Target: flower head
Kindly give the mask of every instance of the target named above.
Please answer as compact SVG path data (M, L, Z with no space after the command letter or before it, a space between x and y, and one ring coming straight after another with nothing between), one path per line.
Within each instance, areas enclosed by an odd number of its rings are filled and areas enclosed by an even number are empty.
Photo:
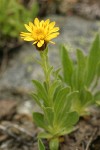
M22 36L20 37L26 41L33 41L33 43L39 51L40 50L44 50L49 42L53 44L55 43L51 41L51 39L56 38L59 34L59 27L55 27L55 22L50 22L50 21L48 18L45 22L44 20L40 21L39 22L38 18L35 18L34 23L30 22L29 21L29 25L25 24L25 28L30 32L26 33L28 32L21 32L20 36Z

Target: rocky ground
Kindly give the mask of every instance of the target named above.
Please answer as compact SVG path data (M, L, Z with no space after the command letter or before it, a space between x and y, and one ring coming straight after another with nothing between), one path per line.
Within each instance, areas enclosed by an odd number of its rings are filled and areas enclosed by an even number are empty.
M100 21L100 1L98 0L44 0L40 1L42 0L37 0L37 1L39 5L39 16L44 16L48 14L64 14L62 15L76 14L82 17L90 19L99 19Z
M39 129L35 126L31 116L29 112L23 112L19 110L23 109L23 106L21 107L18 102L19 101L9 100L3 100L1 101L0 102L0 150L38 150L37 141L37 134L39 131ZM80 118L80 120L76 126L74 130L71 134L64 136L66 137L61 137L63 142L59 144L61 145L60 146L59 150L100 150L100 112L99 108L95 108L91 110L92 114L91 116L83 118ZM50 150L48 148L48 143L45 139L43 142L44 142L46 149L46 150Z

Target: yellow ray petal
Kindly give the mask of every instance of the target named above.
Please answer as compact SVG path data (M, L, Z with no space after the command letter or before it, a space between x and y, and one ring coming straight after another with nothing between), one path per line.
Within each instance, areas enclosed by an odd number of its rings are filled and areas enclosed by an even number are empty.
M50 33L51 33L59 31L59 27L56 27L52 29L51 28Z
M44 40L40 40L41 43L44 44Z
M59 32L55 33L53 33L47 36L46 39L48 41L49 41L54 38L58 36L59 34Z
M34 24L31 22L29 22L29 25L32 30L34 28Z
M48 19L43 23L46 25L48 25L50 23L50 19Z
M34 23L36 26L39 26L39 22L40 23L38 19L39 18L35 18Z
M32 32L32 29L30 28L31 27L26 24L24 24L26 29L30 32Z
M44 40L40 40L37 44L38 47L42 47L43 43L44 45Z
M51 22L49 25L49 29L51 29L55 26L55 22Z
M39 41L36 41L32 44L35 44Z
M42 46L41 42L38 42L37 45L37 47L42 47Z
M31 36L31 33L21 32L20 35L23 36Z
M25 37L24 40L27 41L33 41L34 39L30 37Z
M40 27L42 27L44 25L44 21L42 20L40 23Z

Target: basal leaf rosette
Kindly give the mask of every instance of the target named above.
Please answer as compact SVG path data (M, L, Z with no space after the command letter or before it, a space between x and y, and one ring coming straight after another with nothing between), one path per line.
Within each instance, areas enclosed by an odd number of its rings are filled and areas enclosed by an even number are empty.
M35 46L36 46L37 50L44 50L46 47L48 43L56 44L52 41L51 41L52 39L57 37L59 34L59 27L55 27L56 22L55 24L55 22L50 22L50 19L45 20L47 21L41 20L40 22L38 18L35 18L34 23L30 22L29 21L29 25L25 24L25 28L30 32L21 32L20 36L22 36L20 37L26 41L32 41Z

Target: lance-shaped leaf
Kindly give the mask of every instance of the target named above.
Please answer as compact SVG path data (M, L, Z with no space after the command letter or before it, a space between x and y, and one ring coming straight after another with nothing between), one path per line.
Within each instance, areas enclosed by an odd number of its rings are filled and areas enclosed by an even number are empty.
M77 89L80 90L81 90L82 87L83 89L85 76L86 64L86 58L81 50L77 49L77 82L76 80L77 85Z
M93 95L92 94L89 90L85 89L83 89L83 90L80 94L81 106L84 107L84 106L87 107L88 105L92 105L94 101Z
M61 121L60 123L59 121L59 125L61 130L59 132L60 137L62 135L68 134L73 131L74 127L74 125L78 122L79 118L79 117L78 113L74 111L75 112L69 112L64 115Z
M63 102L62 103L60 107L61 107L60 110L59 109L56 115L56 119L59 124L62 122L62 123L65 122L67 115L72 109L72 106L75 105L76 102L79 96L79 93L76 91L69 93L66 97L65 101Z
M34 101L41 107L42 107L40 100L37 94L33 93L31 93L31 95Z
M55 99L54 94L55 92L58 87L62 85L61 84L57 79L56 81L54 81L51 85L49 89L49 93L48 91L50 97L52 100L52 102L54 97Z
M79 120L79 116L77 112L73 111L75 112L71 112L68 114L65 122L66 126L71 126L75 125L78 121Z
M92 90L96 90L95 89L97 86L99 82L100 76L100 60L98 64L97 64L95 77L94 84L92 86Z
M71 132L72 132L74 125L76 125L77 121L78 123L79 117L79 116L77 112L71 112L69 113L68 113L65 120L62 124L62 128L64 128L63 132L61 133L66 134L67 134Z
M61 130L60 135L61 136L68 134L72 132L74 127L73 126L67 127L66 126Z
M70 87L64 87L66 88L62 88L58 93L55 99L54 104L54 109L56 116L59 112L60 114L60 112L63 108L66 100L66 96L70 91Z
M79 117L78 113L74 111L75 112L72 112L66 113L64 118L60 125L62 126L62 128L66 127L67 129L71 127L77 123L79 119Z
M78 85L77 80L77 68L76 70L77 66L74 66L74 68L71 80L72 80L72 89L73 91L78 89L77 86Z
M39 139L38 142L38 149L41 150L46 150L44 145L42 141L42 140Z
M47 75L50 76L50 75L53 70L53 66L51 66L48 70Z
M96 67L98 63L100 60L100 39L99 35L97 35L95 40L94 41L91 49L90 50L90 51L87 62L86 78L86 85L89 86L90 86L90 85L94 78L96 71Z
M99 91L95 93L94 98L95 101L100 101L100 91Z
M44 119L47 125L53 126L51 125L53 125L54 115L53 109L49 107L45 107L47 108L44 108Z
M100 60L97 67L97 77L100 78Z
M51 134L47 132L41 132L38 134L38 138L44 139L48 139L52 138L52 134Z
M58 85L55 89L53 97L53 100L54 102L58 94L62 88L62 87L61 83L60 85Z
M70 111L72 109L72 105L74 105L77 100L79 96L79 92L78 91L74 91L70 93L69 93L66 98L65 104L63 110L63 114Z
M97 99L96 104L100 106L100 100L98 100Z
M32 80L33 84L36 86L37 92L38 97L43 100L45 105L48 106L48 97L45 89L42 84L38 81L36 80Z
M34 112L33 115L33 119L36 125L42 128L46 129L46 126L44 120L44 115L42 113Z
M62 46L61 49L61 58L63 70L64 80L70 87L71 85L71 79L73 72L73 65L72 61L69 56L68 53L68 52L64 46Z
M58 150L59 148L59 139L58 138L55 138L51 139L49 144L50 150Z

